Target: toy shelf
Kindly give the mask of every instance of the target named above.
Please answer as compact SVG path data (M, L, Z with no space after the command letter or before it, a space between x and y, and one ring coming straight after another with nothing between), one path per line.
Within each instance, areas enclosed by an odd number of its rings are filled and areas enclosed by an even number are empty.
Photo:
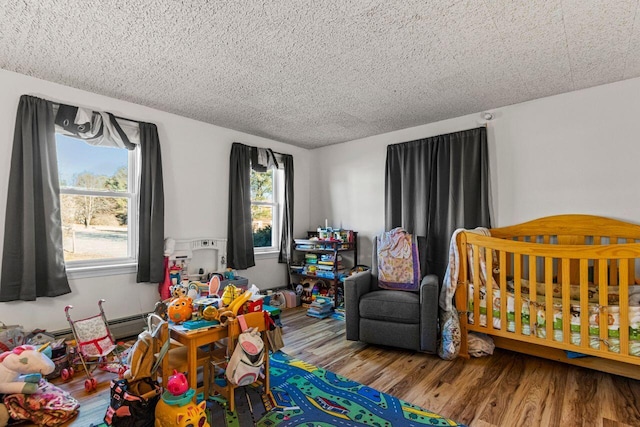
M303 304L310 304L314 297L308 287L318 286L322 288L321 296L326 296L332 299L334 308L339 307L343 302L343 291L341 279L348 275L349 268L358 264L357 232L350 230L336 230L331 233L332 238L319 239L319 232L309 231L306 239L295 239L295 264L289 265L290 283L295 287L299 284L305 286L302 298ZM348 253L354 254L343 258Z

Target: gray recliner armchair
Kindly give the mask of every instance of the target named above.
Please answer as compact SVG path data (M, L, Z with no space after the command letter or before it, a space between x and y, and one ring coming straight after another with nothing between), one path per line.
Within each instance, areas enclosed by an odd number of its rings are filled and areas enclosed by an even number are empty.
M372 344L396 347L431 353L437 353L438 325L438 309L439 283L436 275L423 276L419 291L388 290L378 287L378 276L376 239L374 239L373 247L372 270L358 273L345 279L344 283L346 334L346 340L360 341ZM421 267L423 272L426 264L424 238L418 236L418 244Z

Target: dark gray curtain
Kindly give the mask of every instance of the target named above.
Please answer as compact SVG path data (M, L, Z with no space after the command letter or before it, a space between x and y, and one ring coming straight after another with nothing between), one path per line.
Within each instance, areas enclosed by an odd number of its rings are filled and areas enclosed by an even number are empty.
M278 262L283 263L290 263L293 249L293 217L294 213L293 209L294 205L293 201L294 195L293 189L294 175L293 156L289 155L282 155L282 161L284 172L285 181L284 186L284 199L281 242Z
M250 179L252 147L233 142L230 157L229 194L227 256L227 266L236 269L246 269L255 265L251 215L251 196Z
M147 123L140 123L141 174L139 212L139 243L137 277L137 282L149 282L158 283L164 281L164 271L163 267L164 255L164 204L163 181L161 153L157 128L155 124Z
M387 146L385 193L385 225L387 230L402 227L414 235L427 236L426 271L437 275L442 280L448 263L449 245L452 233L458 228L490 227L488 155L486 127L474 129Z
M66 275L62 246L62 235L53 103L39 98L23 95L20 99L17 113L13 145L6 212L2 272L0 283L0 301L13 301L18 300L31 301L39 297L53 297L71 292Z

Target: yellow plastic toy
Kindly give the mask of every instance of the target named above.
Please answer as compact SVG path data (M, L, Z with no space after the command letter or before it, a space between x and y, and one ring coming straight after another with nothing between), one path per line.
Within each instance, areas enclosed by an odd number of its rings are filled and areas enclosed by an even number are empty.
M217 308L212 305L211 305L204 308L202 315L203 318L208 321L218 320L218 312Z
M232 303L240 293L240 292L239 288L238 290L235 285L229 284L224 289L224 291L222 297L222 301L223 305L228 306Z
M197 405L193 403L191 398L183 399L181 403L167 397L165 392L162 397L157 403L155 411L155 427L175 426L180 427L194 426L211 427L207 420L205 409L206 409L206 400Z
M239 310L250 298L252 294L251 291L246 290L242 295L241 295L233 300L233 302L226 308L229 310L233 312L234 316L237 316L237 314Z

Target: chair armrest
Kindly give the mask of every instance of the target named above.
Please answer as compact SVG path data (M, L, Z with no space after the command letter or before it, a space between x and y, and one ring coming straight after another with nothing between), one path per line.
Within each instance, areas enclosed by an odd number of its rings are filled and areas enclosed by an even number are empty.
M428 275L423 278L420 287L420 303L421 307L420 320L420 349L425 352L432 353L437 353L438 326L438 313L439 309L438 305L439 299L439 282L437 276L433 275Z
M359 311L359 301L362 296L370 291L371 287L371 271L364 271L345 278L344 284L345 310L345 317L346 339L355 341L359 341L359 322L360 318Z

